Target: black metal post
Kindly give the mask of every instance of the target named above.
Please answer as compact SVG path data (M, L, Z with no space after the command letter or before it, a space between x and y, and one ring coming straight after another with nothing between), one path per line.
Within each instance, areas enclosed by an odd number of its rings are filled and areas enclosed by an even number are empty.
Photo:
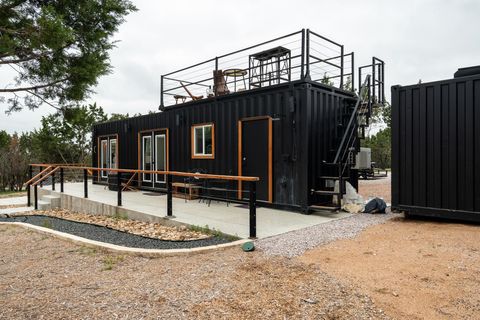
M31 191L30 184L27 184L26 189L27 187L27 206L30 207L31 205ZM31 165L29 165L28 178L28 180L31 180L33 176L33 169Z
M376 83L376 75L375 62L375 57L373 57L372 60L372 99L375 100L376 96L375 97L376 93L375 87Z
M40 175L39 179L41 180L40 183L40 187L43 187L43 181L42 177L43 179L43 174L40 174ZM41 173L43 169L41 168L43 167L39 167L39 173Z
M55 172L53 172L51 177L52 181L52 191L55 191L56 188L55 183L56 183L55 178Z
M250 238L256 238L256 181L250 181L249 184L249 230Z
M164 76L162 75L161 75L160 92L160 107L163 108L164 106L164 99L163 90L164 86L163 84L164 80Z
M88 198L88 174L87 169L85 169L83 170L84 182L84 198Z
M117 175L117 189L118 187L117 194L117 204L118 206L122 206L122 195L121 178L121 172L118 172Z
M34 209L37 210L38 210L38 195L37 184L35 184L34 187Z
M310 31L311 30L307 29L306 34L306 51L305 55L306 63L305 78L309 79L310 77L310 72L309 68L310 64L309 60L310 54Z
M355 79L354 56L354 52L352 52L351 55L351 78L352 92L355 92Z
M339 193L337 199L337 203L338 207L341 207L342 203L343 193L343 172L342 167L343 163L340 159L340 161L338 164L339 185ZM345 160L348 161L348 160L349 159Z
M167 216L171 217L173 215L172 212L172 179L170 174L168 174L166 175L167 193Z
M305 54L305 29L302 29L302 41L301 58L301 78L303 81L304 76Z
M341 67L340 74L340 88L343 89L344 79L344 47L343 45L339 48L341 48L341 60L340 67Z
M64 193L64 168L60 168L60 192Z
M218 57L215 57L215 71L218 71Z

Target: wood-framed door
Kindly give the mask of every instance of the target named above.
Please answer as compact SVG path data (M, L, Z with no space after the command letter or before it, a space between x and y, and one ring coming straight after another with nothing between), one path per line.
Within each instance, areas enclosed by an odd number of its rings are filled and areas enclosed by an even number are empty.
M102 168L108 169L110 168L114 169L119 167L118 164L118 135L117 134L113 135L100 136L98 137L97 146L98 153L97 156L97 167ZM107 181L109 171L105 170L106 171L99 171L98 175L97 180L102 181Z
M147 130L139 132L138 137L138 168L142 170L169 171L169 140L168 129L155 129L153 130ZM139 184L142 186L152 188L161 188L165 187L166 180L165 175L159 174L141 173L139 176Z
M241 176L255 176L261 178L257 183L257 200L271 202L273 201L273 131L272 118L268 116L245 118L238 121L238 174ZM242 192L243 184L239 182L238 199L249 197Z

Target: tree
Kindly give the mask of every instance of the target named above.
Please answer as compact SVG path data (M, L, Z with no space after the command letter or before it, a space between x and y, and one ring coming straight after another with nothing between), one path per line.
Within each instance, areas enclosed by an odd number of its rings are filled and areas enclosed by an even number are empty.
M374 135L369 137L362 141L362 146L365 147L371 148L372 154L372 160L376 163L377 167L384 168L391 168L391 105L387 102L377 113L376 117L378 118L377 122L378 121L383 123L385 127Z
M91 132L93 124L100 122L107 121L108 118L103 109L95 104L85 106L69 108L63 112L59 112L41 118L42 127L38 130L34 130L26 139L31 147L32 158L39 162L52 163L89 163L91 148Z
M10 137L8 133L6 131L2 130L0 132L0 152L2 152L2 149L7 148L10 142Z
M9 107L8 112L21 110L25 106L33 109L45 103L53 105L50 101L57 101L58 105L66 107L84 100L92 91L99 77L110 72L109 52L114 46L113 35L129 13L137 9L129 0L2 0L0 4L0 66L10 66L16 73L13 83L0 85L0 99L7 102Z
M7 186L12 191L20 191L27 175L28 171L28 161L29 159L26 154L21 145L19 136L15 133L10 137L8 146L4 148L0 156L0 188L3 192Z

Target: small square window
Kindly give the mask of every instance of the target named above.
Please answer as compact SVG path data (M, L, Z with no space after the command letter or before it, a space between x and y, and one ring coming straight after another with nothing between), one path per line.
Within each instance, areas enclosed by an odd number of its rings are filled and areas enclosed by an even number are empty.
M207 159L214 159L214 124L203 124L201 125L194 125L192 128L192 158Z

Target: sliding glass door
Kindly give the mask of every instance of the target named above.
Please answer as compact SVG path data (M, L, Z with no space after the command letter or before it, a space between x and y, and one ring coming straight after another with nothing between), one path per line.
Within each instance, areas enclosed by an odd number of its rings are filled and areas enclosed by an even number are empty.
M118 168L118 161L117 154L118 156L117 143L117 139L115 135L110 137L100 137L98 149L99 151L98 162L98 166L103 169L114 168L112 169ZM108 179L109 170L101 170L100 173L100 179Z

